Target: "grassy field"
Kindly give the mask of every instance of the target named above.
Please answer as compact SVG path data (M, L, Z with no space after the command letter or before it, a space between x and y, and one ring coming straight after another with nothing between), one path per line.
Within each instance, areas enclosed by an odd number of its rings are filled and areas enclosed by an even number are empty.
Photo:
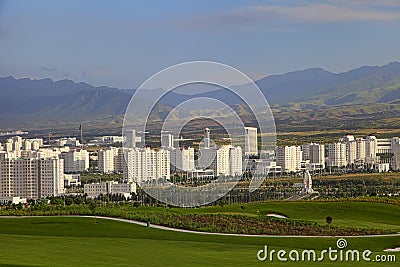
M0 218L0 266L199 266L376 266L398 266L398 263L356 262L284 262L272 261L262 262L257 260L256 253L266 245L271 249L299 250L314 249L318 252L329 247L336 248L336 237L265 237L223 236L183 233L143 227L123 222L98 219L96 225L93 218L65 217L28 217ZM251 216L263 216L268 213L277 213L285 215L292 219L299 219L325 224L325 217L329 215L333 217L332 225L388 229L400 232L400 206L386 204L362 202L268 202L266 203L252 203L241 206L235 205L216 206L193 209L146 207L132 208L140 212L166 212L182 214L211 214L215 213L232 214L245 214ZM347 237L348 249L369 250L373 251L372 259L378 254L388 254L381 251L387 248L400 247L400 235L390 237ZM393 253L396 257L400 261L400 253Z
M326 217L329 216L333 217L332 225L343 227L354 227L388 229L392 229L397 232L400 231L400 205L391 205L379 203L361 202L329 202L305 201L303 202L276 202L252 203L241 205L237 205L213 206L190 209L175 208L167 209L160 207L140 207L136 209L144 212L159 211L166 211L175 213L194 214L202 213L237 214L243 214L255 216L264 216L269 213L275 213L284 215L291 219L311 221L321 224L326 224Z
M237 237L233 236L221 236L181 233L144 227L122 222L96 219L99 223L95 224L93 218L52 217L42 217L28 218L0 218L0 266L7 266L263 266L268 265L277 266L397 266L396 263L336 262L288 262L284 263L276 261L270 262L261 262L257 260L256 253L266 245L271 249L301 250L306 249L314 249L318 251L331 247L336 248L336 238ZM384 248L400 246L400 237L353 237L348 239L348 249L370 250L374 252L372 259L376 253L388 255L382 252ZM400 258L400 253L391 253Z

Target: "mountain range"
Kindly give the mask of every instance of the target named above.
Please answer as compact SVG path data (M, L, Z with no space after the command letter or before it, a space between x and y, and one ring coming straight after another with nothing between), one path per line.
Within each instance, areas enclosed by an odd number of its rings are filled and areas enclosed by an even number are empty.
M6 129L28 127L41 124L57 126L67 122L102 120L120 120L135 89L121 89L102 86L96 87L83 82L77 83L70 80L54 81L50 79L31 79L27 78L17 79L13 77L2 77L0 81L0 129ZM273 108L295 107L297 109L314 109L318 108L355 105L388 104L400 104L400 62L393 62L383 66L365 66L342 73L333 73L320 68L314 68L277 75L271 75L255 81ZM189 95L176 92L169 92L161 100L157 108L160 114L165 114L175 106L183 101L196 97L208 97L215 98L233 106L243 104L239 98L225 89L217 88L211 88L206 92ZM144 101L153 94L162 89L149 90L143 95Z

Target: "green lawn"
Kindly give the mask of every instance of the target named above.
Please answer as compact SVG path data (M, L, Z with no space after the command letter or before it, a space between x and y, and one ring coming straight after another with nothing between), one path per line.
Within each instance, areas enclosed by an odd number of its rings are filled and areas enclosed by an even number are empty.
M344 227L358 227L369 228L392 229L400 232L400 206L379 203L361 202L329 202L306 201L302 202L278 202L252 203L241 205L226 205L222 207L218 206L214 206L191 209L173 208L169 212L184 213L219 213L232 214L265 215L268 213L275 213L285 215L290 219L294 219L312 221L322 224L326 224L325 218L329 215L333 217L332 225ZM164 211L166 208L146 207L141 207L137 210L148 211Z
M93 218L62 217L0 218L0 266L7 266L399 266L395 263L360 263L332 262L317 263L303 262L297 263L263 262L257 261L256 254L266 244L272 249L313 249L317 250L326 249L330 246L336 248L336 238L235 237L180 233L143 227L127 223L99 219L96 225ZM400 237L353 237L348 239L348 249L367 249L381 253L384 248L400 246ZM399 262L400 253L395 253Z

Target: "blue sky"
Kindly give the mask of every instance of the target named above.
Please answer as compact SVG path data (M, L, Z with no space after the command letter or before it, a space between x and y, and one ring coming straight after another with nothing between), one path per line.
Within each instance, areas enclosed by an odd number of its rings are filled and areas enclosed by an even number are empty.
M340 72L364 65L381 65L393 61L400 61L400 0L343 0L307 1L303 0L235 1L107 1L94 0L82 1L71 0L67 1L46 0L38 1L0 1L0 76L63 79L86 82L95 85L104 85L125 88L136 88L147 78L156 72L171 65L191 60L209 60L228 64L244 72L253 78L313 67L320 67L335 72Z

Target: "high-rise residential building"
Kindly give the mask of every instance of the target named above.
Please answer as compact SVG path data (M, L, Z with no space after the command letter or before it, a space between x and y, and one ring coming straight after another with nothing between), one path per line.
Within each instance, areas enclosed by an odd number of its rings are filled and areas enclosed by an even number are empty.
M393 154L392 161L390 165L393 170L400 170L400 138L398 137L393 137L391 140L391 151Z
M243 159L242 150L240 146L235 147L228 145L219 147L201 148L199 150L200 153L198 161L198 168L203 169L211 169L214 171L214 175L217 176L223 175L224 176L238 176L242 174L242 163Z
M117 172L122 173L124 169L126 164L125 165L124 152L124 148L122 147L120 147L116 149L116 151L114 155L114 171Z
M316 143L310 143L308 149L309 156L308 160L310 161L311 168L315 170L316 169L324 169L325 167L325 145L320 144ZM303 156L303 160L305 160L304 158Z
M167 132L161 132L161 147L164 149L170 149L174 148L174 136L171 134Z
M115 171L114 166L114 159L116 152L116 148L109 148L107 149L98 151L98 167L100 172L105 173L110 173Z
M240 146L235 147L231 146L229 146L229 168L228 175L231 176L241 176L243 173L243 154L242 150Z
M194 148L186 146L183 147L170 150L171 161L171 171L175 172L178 171L184 171L186 172L190 170L194 170L195 168L194 152Z
M49 196L57 196L63 193L64 187L63 160L57 157L49 158L21 158L9 157L9 153L0 153L0 202L6 202L14 197L18 197L30 199L37 199Z
M24 140L22 143L22 150L31 150L32 146L32 143L28 140Z
M64 172L67 173L75 173L84 172L88 170L89 168L89 154L87 150L80 149L76 149L62 154L61 155L60 157L64 159Z
M205 147L205 146L199 148L198 158L196 167L200 169L210 169L214 170L214 174L215 176L219 176L221 174L221 170L217 170L217 161L218 147Z
M138 182L149 181L155 179L161 178L168 179L170 176L170 151L162 149L150 149L150 147L143 148L126 149L125 153L125 157L126 165L124 169L124 179L129 182Z
M301 147L299 146L278 146L276 149L276 164L280 166L281 166L283 172L297 172L301 170L302 154Z
M337 143L328 145L328 166L333 167L342 167L347 165L347 153L346 148L347 148L346 144L339 142Z
M20 151L22 148L22 144L23 140L22 137L18 136L15 136L10 139L13 141L13 150L18 151Z
M4 145L4 151L9 152L13 151L13 142L11 141L10 143L9 139Z
M301 146L302 154L302 159L303 161L310 160L310 144L304 144Z
M357 156L357 146L356 141L354 136L350 134L348 134L343 138L339 139L339 143L340 142L346 145L346 165L354 164L356 160Z
M243 158L242 151L241 147L234 147L229 145L225 145L220 147L214 146L212 147L210 143L210 131L207 127L204 132L204 146L199 148L199 157L197 163L197 168L202 169L212 169L216 177L221 175L228 176L237 176L242 174L242 162Z
M376 161L377 155L377 138L374 136L370 135L366 137L365 142L365 149L366 159L366 163L373 163Z
M249 155L247 156L254 155L258 155L258 151L257 134L257 128L255 127L245 127L245 155Z
M356 163L365 163L366 161L366 143L365 139L361 138L356 138L355 143L356 141Z

